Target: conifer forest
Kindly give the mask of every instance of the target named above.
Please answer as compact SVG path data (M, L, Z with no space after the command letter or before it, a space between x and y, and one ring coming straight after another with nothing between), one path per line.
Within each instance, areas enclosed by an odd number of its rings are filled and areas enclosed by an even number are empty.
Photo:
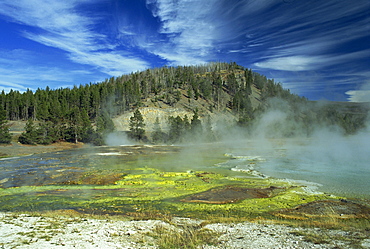
M154 130L149 139L146 134L144 121L139 110L148 99L153 103L160 102L168 107L175 107L177 102L184 99L195 102L201 99L207 102L207 109L212 113L228 111L235 115L237 121L233 125L248 129L255 119L265 111L275 107L273 99L283 100L286 104L288 118L296 121L309 134L311 125L318 123L324 125L339 125L345 134L352 134L364 128L367 117L367 111L360 105L331 104L327 105L319 105L295 94L291 93L289 89L284 89L281 84L258 73L233 63L224 63L218 62L195 66L161 67L110 78L100 83L95 83L76 85L72 88L46 89L28 90L24 92L13 91L0 93L0 143L10 143L11 139L9 132L9 121L27 121L24 132L20 135L18 141L24 144L49 144L60 141L91 143L97 145L104 145L104 136L115 129L112 118L128 112L133 113L130 123L130 129L129 134L132 139L156 143L176 142L181 141L184 134L195 134L207 131L207 118L195 108L191 110L194 117L169 117L168 122L170 128L166 131L162 130L158 123L154 123ZM287 127L284 136L294 135L296 127ZM258 105L252 105L251 98L258 100ZM208 134L208 139L213 140L217 138L212 134ZM202 122L199 118L203 115Z

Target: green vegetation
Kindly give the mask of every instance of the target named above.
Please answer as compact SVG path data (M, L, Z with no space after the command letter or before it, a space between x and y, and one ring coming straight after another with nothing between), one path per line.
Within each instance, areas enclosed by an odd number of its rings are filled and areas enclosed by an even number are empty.
M17 121L22 120L31 120L37 123L36 127L32 126L22 135L19 142L29 144L47 144L63 140L71 142L85 142L100 145L104 143L103 136L114 129L112 118L122 114L135 112L130 128L132 137L139 140L143 140L145 135L144 124L139 118L138 108L149 104L158 107L175 107L179 105L194 113L193 120L189 121L189 117L174 117L168 120L169 129L167 139L158 127L152 142L177 142L189 136L189 132L184 132L190 127L192 134L202 132L200 117L207 117L205 110L210 113L230 112L239 120L234 124L229 124L249 128L267 109L280 109L288 114L286 120L294 120L295 124L283 128L287 131L282 136L291 136L304 133L308 135L312 132L313 125L330 126L336 125L342 128L345 134L352 134L365 127L366 115L367 111L361 106L344 106L340 108L336 105L319 105L291 93L280 84L257 73L233 63L210 63L205 65L193 66L163 67L111 78L100 83L75 86L71 89L67 88L53 89L38 89L34 92L28 90L22 93L12 90L8 93L0 92L0 110L5 110L5 120ZM4 124L0 123L0 134L5 142L9 141ZM277 104L276 99L283 100L283 104ZM197 107L202 107L202 111L197 111ZM216 138L211 133L209 137Z
M139 110L138 109L134 112L133 117L130 118L130 125L129 123L130 129L130 137L137 140L145 140L145 125L143 117Z
M7 123L8 123L6 119L6 114L5 110L1 109L1 105L0 108L0 144L3 143L7 144L11 142L11 136L9 132L9 127Z
M258 221L315 227L368 230L370 227L368 207L327 194L310 192L304 188L288 181L270 178L258 178L252 175L231 171L224 166L228 158L213 148L196 149L203 157L197 159L192 148L188 153L184 145L184 151L179 151L180 147L172 146L129 146L125 149L114 147L90 148L89 152L75 157L60 157L66 164L62 163L48 169L42 167L36 171L31 171L13 179L9 178L2 179L0 193L0 211L22 212L48 212L58 214L69 211L79 214L121 217L132 219L158 219L169 220L169 217L185 217L206 220L210 222L227 222ZM201 227L189 227L184 229L174 241L164 235L161 239L163 246L183 243L183 238L196 241L207 241L207 232L203 234ZM55 158L45 156L43 160L47 162ZM213 151L211 155L204 151ZM230 159L232 164L235 159Z
M27 121L24 132L19 136L19 142L26 144L49 144L57 141L82 142L104 145L104 136L115 130L112 118L129 112L129 138L158 144L194 141L202 137L202 141L217 141L217 134L212 129L212 121L209 114L230 113L236 118L234 123L227 124L228 127L238 126L247 134L253 130L256 124L263 125L269 138L311 134L315 126L340 127L345 134L352 134L364 128L368 109L364 106L357 104L334 103L326 105L315 103L293 94L271 79L232 63L211 63L206 65L182 67L163 67L111 78L101 83L76 86L71 89L39 89L35 92L28 90L23 93L13 91L0 93L0 143L11 143L8 121ZM336 228L358 228L369 231L369 220L364 218L322 215L308 218L304 215L287 212L299 205L320 200L331 200L340 198L325 194L309 193L299 186L273 178L261 179L251 175L242 178L222 173L222 169L214 167L210 173L206 167L227 159L218 157L206 158L207 162L197 160L191 147L189 154L174 155L167 160L160 156L171 153L164 148L153 156L136 147L125 154L110 148L102 154L115 154L109 163L89 154L89 162L79 159L86 169L80 170L71 166L74 159L68 157L68 163L55 170L46 170L37 178L32 172L17 180L19 184L12 185L10 177L1 179L0 200L0 211L36 212L70 210L86 214L100 215L113 214L138 219L157 219L175 216L204 219L221 222L239 222L245 220L269 220L278 223ZM163 234L164 227L158 227L156 235L162 248L193 248L201 244L212 244L212 234L200 227L179 228L180 232L171 230ZM167 121L167 129L162 129L158 116L154 123L154 129L149 133L140 108L149 104L156 107L185 107L192 116L170 116ZM265 112L283 112L285 119L267 123L262 122ZM323 244L328 238L302 234L307 240ZM271 188L271 196L248 197L245 192L259 193ZM212 194L227 194L229 199L214 201ZM234 198L235 192L244 198ZM210 153L199 153L205 157Z
M85 185L69 183L65 185L33 186L25 186L0 190L1 211L42 211L66 209L73 209L92 214L117 214L143 218L162 218L168 215L215 220L231 220L242 219L246 220L257 217L282 208L290 208L300 204L316 200L327 199L327 195L306 193L299 187L293 186L286 182L272 179L254 179L229 177L219 174L204 172L162 172L156 169L148 168L134 168L135 173L124 175L115 184L99 185L98 182L106 182L105 177L111 178L111 175L99 174L100 180L94 179L89 183L89 176L82 176L81 181L85 181ZM238 201L230 200L223 204L214 204L203 202L185 201L187 197L214 189L221 189L225 186L233 186L241 188L264 189L274 186L281 189L268 198L248 198Z
M248 221L263 222L267 220L279 224L285 224L294 226L317 227L348 230L357 229L365 231L369 229L370 223L366 217L344 217L330 213L325 213L310 217L309 214L294 215L297 205L323 200L334 202L341 198L319 193L308 193L301 187L276 179L238 178L205 172L164 172L150 168L134 168L130 170L135 173L124 175L115 184L99 185L94 179L93 184L75 185L28 186L4 189L0 190L1 211L24 212L59 212L63 210L74 210L75 214L104 215L108 214L133 219L160 219L167 220L171 217L185 217L206 220L210 222L235 222ZM270 188L272 185L276 189L268 197L256 198L250 198L218 204L212 203L207 203L201 194L205 192L212 193L218 198L219 194L215 190L233 187L237 188L260 189ZM167 236L160 233L163 228L158 227L159 240L164 248L176 248L175 243L184 243L184 239L189 240L189 246L193 246L198 243L212 243L208 239L208 232L199 227L189 227L179 228L180 232L174 238L170 238L175 231L168 231ZM198 201L184 201L189 197L201 198ZM288 215L284 210L292 210L292 214ZM104 175L100 173L101 179L104 183ZM307 238L312 241L315 237ZM228 195L226 191L222 195Z
M152 236L157 239L158 246L162 249L169 249L182 248L187 249L198 248L202 245L216 245L218 241L219 234L210 230L205 229L201 227L192 226L188 226L190 225L182 227L176 227L177 229L170 228L163 226L157 226L154 230Z
M354 232L348 232L348 234L344 235L334 235L329 231L331 230L324 231L326 230L320 230L320 232L314 231L306 231L302 230L304 231L297 231L291 232L292 234L303 237L305 241L314 243L315 244L329 244L329 243L334 241L338 242L339 241L349 243L351 246L351 248L363 248L363 246L361 246L361 242L368 237L367 236L366 234L358 231ZM340 248L340 244L336 247Z
M162 131L159 121L159 118L157 117L155 122L154 125L154 130L152 134L152 141L156 144L160 144L165 142L166 140L167 142L167 134Z

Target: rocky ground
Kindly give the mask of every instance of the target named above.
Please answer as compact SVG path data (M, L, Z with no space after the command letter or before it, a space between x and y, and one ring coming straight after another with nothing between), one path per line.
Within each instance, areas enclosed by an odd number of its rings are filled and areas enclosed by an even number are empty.
M254 248L330 248L370 248L370 239L359 233L336 230L326 230L315 228L296 228L271 224L261 224L245 222L237 224L224 224L220 223L208 224L203 221L183 218L174 218L166 222L157 220L130 221L107 217L96 219L73 216L47 216L7 213L0 213L0 248L123 248L160 248L164 236L173 233L181 233L185 230L191 230L188 240L192 240L191 235L200 230L206 230L214 233L214 245L199 244L197 248ZM181 246L172 248L191 248L189 247Z

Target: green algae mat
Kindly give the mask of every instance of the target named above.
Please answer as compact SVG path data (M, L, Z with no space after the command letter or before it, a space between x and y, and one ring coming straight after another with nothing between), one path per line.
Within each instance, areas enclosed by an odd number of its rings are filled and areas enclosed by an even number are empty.
M119 215L137 218L156 218L165 217L169 215L205 219L249 219L273 214L278 211L288 217L287 211L299 206L303 208L305 204L326 200L340 199L330 195L306 191L305 186L299 186L291 182L267 177L263 178L247 172L234 171L230 169L241 163L256 164L259 158L236 159L224 154L222 149L214 148L197 149L197 153L191 148L182 148L174 146L122 146L120 147L104 147L86 150L76 150L44 154L1 161L3 175L0 180L0 211L25 211L29 212L73 210L81 213Z

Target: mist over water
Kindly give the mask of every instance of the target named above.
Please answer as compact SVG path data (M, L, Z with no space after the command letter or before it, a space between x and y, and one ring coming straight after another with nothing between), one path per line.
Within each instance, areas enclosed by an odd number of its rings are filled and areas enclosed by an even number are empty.
M106 145L111 146L118 146L131 145L135 144L131 141L130 141L125 133L114 132L109 134L105 137L105 141Z
M212 150L217 150L219 154L225 153L237 157L242 157L239 161L230 161L222 166L231 169L235 167L252 169L268 176L298 180L303 180L320 184L319 190L339 195L363 197L370 198L370 162L370 125L355 135L345 135L342 129L334 125L326 127L318 124L310 124L308 135L307 126L294 120L294 112L287 103L279 99L272 99L269 110L265 110L264 114L258 117L247 133L245 129L234 127L227 123L218 122L213 124L213 130L220 141L214 143L204 142L201 138L181 145L181 151L162 169L173 170L190 170L200 165ZM132 145L136 143L129 140L125 133L111 133L106 138L106 143L110 146ZM176 165L182 165L187 161L185 169ZM308 106L297 107L298 111ZM252 163L252 158L260 158Z
M319 190L340 195L363 197L370 197L370 183L369 178L370 174L369 161L370 161L368 147L362 143L364 140L357 136L353 137L342 138L331 136L330 139L323 136L300 141L294 140L286 140L284 145L279 148L280 155L271 156L267 158L267 161L261 164L258 170L264 174L275 177L302 180L318 183L322 185Z
M237 138L229 140L230 150L233 153L240 156L260 156L265 158L266 162L258 162L253 168L268 176L308 181L320 184L319 190L330 193L352 197L370 197L370 133L369 124L365 129L354 135L345 135L340 128L335 126L325 127L316 124L311 126L311 134L307 134L306 130L293 120L289 119L289 110L285 106L275 107L265 112L254 125L254 129L250 132L249 139L242 141ZM293 128L296 134L288 138L285 136ZM230 141L235 141L232 146Z

